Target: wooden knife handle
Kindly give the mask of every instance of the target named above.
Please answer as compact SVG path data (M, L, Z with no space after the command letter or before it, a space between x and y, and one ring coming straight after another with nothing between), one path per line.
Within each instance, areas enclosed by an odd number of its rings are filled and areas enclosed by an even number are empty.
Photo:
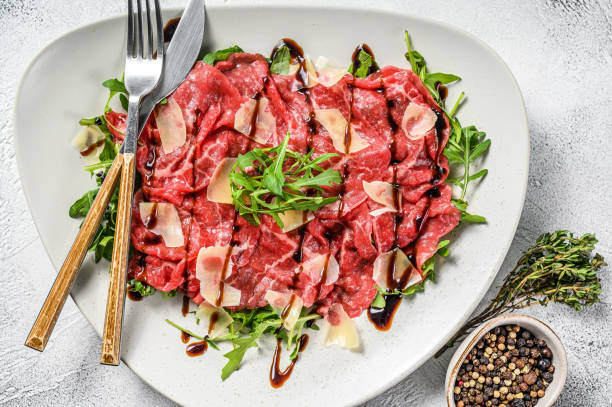
M71 287L74 281L93 238L117 183L122 165L122 159L115 159L112 164L81 227L69 252L55 280L32 328L26 340L25 345L37 350L43 351L59 316Z
M123 153L123 162L120 185L117 217L111 266L106 310L102 340L102 350L100 363L110 365L119 365L120 352L121 328L125 302L127 270L128 265L131 219L131 211L134 187L135 169L135 155L131 153Z

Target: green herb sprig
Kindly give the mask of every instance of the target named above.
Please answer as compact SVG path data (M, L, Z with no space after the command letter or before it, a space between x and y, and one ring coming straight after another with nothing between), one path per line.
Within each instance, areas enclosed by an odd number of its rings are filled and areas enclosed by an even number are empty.
M243 49L236 45L224 49L215 51L215 52L208 53L203 57L202 61L209 65L213 65L219 61L224 61L231 55L235 53L244 52Z
M284 75L288 74L290 69L291 57L290 49L285 44L276 50L270 63L270 70L273 74Z
M338 155L333 153L324 154L313 158L313 151L306 154L302 154L292 151L287 148L290 136L288 132L282 143L275 147L254 149L238 156L230 176L230 181L233 203L241 216L257 227L260 223L259 215L266 214L273 216L277 224L282 228L284 225L279 215L289 210L316 210L321 207L337 201L337 196L324 197L322 186L329 186L342 180L338 171L320 167L324 162Z
M534 246L524 252L513 269L506 277L496 296L484 310L466 323L436 355L440 355L457 341L464 339L475 327L488 320L502 314L535 305L546 305L552 302L566 305L578 311L582 311L583 307L599 302L599 296L602 292L598 270L607 265L601 255L593 252L597 240L594 234L585 234L578 238L566 230L560 230L553 233L546 233L539 236Z
M348 72L354 76L360 78L364 78L371 72L379 70L379 67L375 60L373 56L363 49L360 50L357 56L357 64L356 68L352 62L348 68Z
M225 380L240 367L242 361L248 349L258 346L258 339L264 335L271 335L284 340L287 344L287 349L291 351L290 359L296 358L299 350L298 339L302 334L307 322L321 318L321 316L306 308L302 310L301 314L291 332L282 327L283 321L281 315L270 307L269 306L254 309L235 311L227 310L234 321L228 328L230 333L222 337L212 339L205 336L200 336L186 329L179 326L170 320L166 320L167 323L197 339L206 341L214 348L219 350L218 343L231 341L233 349L223 355L228 361L222 370L221 379ZM310 329L318 330L317 324L311 324Z

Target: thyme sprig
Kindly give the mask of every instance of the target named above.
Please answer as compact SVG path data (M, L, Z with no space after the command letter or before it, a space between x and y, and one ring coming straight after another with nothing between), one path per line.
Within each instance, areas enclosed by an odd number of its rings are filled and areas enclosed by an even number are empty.
M600 280L597 273L601 268L607 265L601 255L593 252L597 240L594 234L585 234L578 238L566 230L560 230L553 233L546 233L539 236L535 245L523 253L516 265L506 277L498 293L491 303L480 313L467 322L436 355L436 358L456 342L463 339L478 325L503 313L525 308L536 304L545 305L551 302L564 304L578 311L582 311L583 307L599 302L601 291Z

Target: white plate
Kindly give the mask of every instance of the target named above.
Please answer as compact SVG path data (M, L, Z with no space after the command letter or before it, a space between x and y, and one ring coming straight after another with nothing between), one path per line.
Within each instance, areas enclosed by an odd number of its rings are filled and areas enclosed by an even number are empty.
M505 64L489 47L465 32L443 24L398 13L342 8L271 6L209 6L205 47L215 49L238 44L247 51L268 53L279 38L289 37L298 41L313 56L324 55L338 63L348 64L354 46L367 41L381 65L393 64L405 67L403 31L408 28L415 47L425 56L431 69L458 74L464 79L450 89L450 104L461 90L468 92L468 103L459 111L463 125L475 123L492 138L492 147L485 160L490 173L470 197L472 211L487 217L489 224L466 227L452 242L450 259L439 267L437 283L428 283L425 292L403 302L388 333L377 332L363 315L357 322L363 344L361 354L322 346L320 337L314 334L288 382L280 389L272 389L267 380L273 345L270 341L248 352L241 369L223 383L219 377L226 358L212 348L202 357L188 358L178 332L164 322L165 317L194 328L190 318L180 316L180 297L164 301L159 295L139 303L127 302L121 353L125 362L148 383L172 399L184 405L341 405L361 403L397 383L427 360L472 312L493 280L514 235L523 204L527 180L529 146L526 116L519 88ZM67 216L70 204L93 185L70 141L79 130L78 119L99 114L108 94L100 85L103 80L122 74L125 18L119 16L80 28L54 41L37 56L26 71L18 92L15 117L15 145L21 178L35 223L53 264L59 268L80 224ZM102 262L95 266L90 258L81 271L72 292L74 301L99 333L103 324L109 264ZM178 11L166 13L167 17L178 15Z

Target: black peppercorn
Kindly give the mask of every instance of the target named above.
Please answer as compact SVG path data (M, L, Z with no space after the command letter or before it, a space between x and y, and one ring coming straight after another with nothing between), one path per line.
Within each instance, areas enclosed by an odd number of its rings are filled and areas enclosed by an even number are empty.
M552 356L552 351L546 346L542 348L540 352L543 357L550 359Z
M548 382L552 382L553 378L553 374L549 372L544 372L542 376L543 379Z
M529 355L529 350L528 348L523 346L524 347L520 347L519 352L520 356L526 357L525 356Z
M524 339L521 338L517 340L516 345L516 346L520 348L525 346L525 344L526 344Z
M510 404L511 407L525 407L525 402L522 400L524 399L516 398L515 400L514 398Z
M531 338L531 335L529 331L523 330L521 334L521 337L526 340Z
M551 363L549 359L545 358L541 358L538 363L538 367L542 370L546 370L550 367Z

